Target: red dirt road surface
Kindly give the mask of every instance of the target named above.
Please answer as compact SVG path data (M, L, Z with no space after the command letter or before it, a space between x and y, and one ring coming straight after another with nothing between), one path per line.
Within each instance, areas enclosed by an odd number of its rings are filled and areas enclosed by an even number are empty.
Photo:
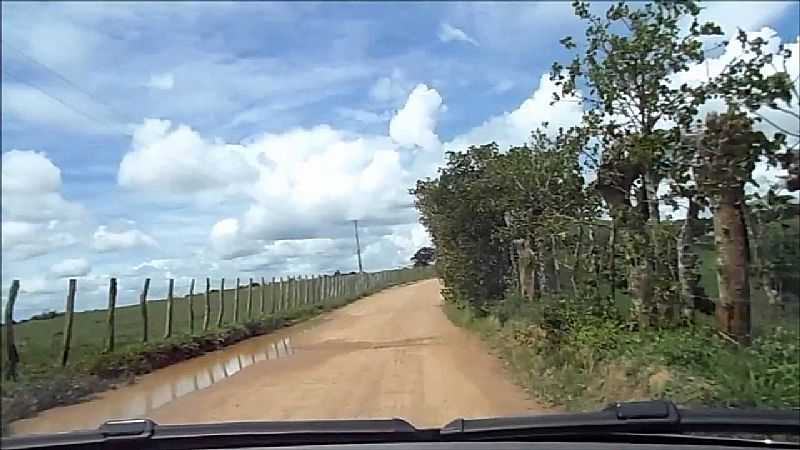
M48 410L33 418L12 423L12 433L54 432L96 427L106 419L148 417L165 424L237 421L366 418L405 418L418 427L440 426L457 417L479 417L522 414L542 410L524 391L510 382L501 364L476 337L453 325L443 313L438 280L428 280L415 284L389 289L302 324L269 335L251 339L228 348L165 368L141 377L135 384L104 393L89 402Z

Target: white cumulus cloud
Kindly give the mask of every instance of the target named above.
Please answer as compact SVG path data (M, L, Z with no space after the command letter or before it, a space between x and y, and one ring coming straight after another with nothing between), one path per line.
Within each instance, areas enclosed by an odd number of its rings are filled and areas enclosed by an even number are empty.
M2 243L4 260L7 256L18 261L46 254L74 244L77 240L70 225L84 216L84 210L79 204L66 200L61 193L62 184L61 171L44 153L27 150L11 150L2 154Z
M91 270L91 265L85 258L73 258L71 259L66 259L51 266L50 271L55 275L61 278L74 277L79 277L88 274Z
M442 99L437 91L423 84L418 84L409 95L405 104L390 121L389 134L394 141L404 147L417 146L430 150L438 148L440 144L436 131L439 114L445 109Z
M39 223L54 219L75 218L83 212L80 206L64 199L61 193L61 170L53 164L44 153L26 150L11 150L2 154L2 212L4 220L8 219Z
M179 194L194 193L217 189L221 186L230 186L253 179L257 173L245 161L242 146L207 141L196 132L186 125L173 126L169 120L148 119L134 131L132 150L123 156L118 173L118 181L121 186L148 191L165 191Z
M121 231L110 231L106 225L100 225L93 234L92 247L99 252L109 252L128 249L141 246L157 247L157 243L155 239L140 230L132 229Z
M560 127L568 127L578 124L582 115L582 107L577 98L569 98L555 104L551 105L552 95L556 87L547 74L543 74L540 78L538 89L515 110L490 118L483 123L454 138L444 146L446 150L457 151L464 151L471 145L483 145L494 141L503 149L516 145L521 145L528 142L533 130L547 122L550 130L554 130Z

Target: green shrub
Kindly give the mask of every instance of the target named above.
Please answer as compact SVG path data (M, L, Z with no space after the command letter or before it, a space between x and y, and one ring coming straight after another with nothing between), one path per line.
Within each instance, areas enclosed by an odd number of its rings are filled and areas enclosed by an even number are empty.
M800 407L800 350L797 331L777 328L769 334L756 338L750 347L739 347L722 338L709 326L643 330L632 329L610 302L585 299L551 298L535 303L516 296L510 296L495 306L491 316L477 314L469 307L448 305L448 315L455 323L478 331L509 364L515 380L545 402L570 408L592 408L614 401L648 398L669 398L677 403L692 406Z

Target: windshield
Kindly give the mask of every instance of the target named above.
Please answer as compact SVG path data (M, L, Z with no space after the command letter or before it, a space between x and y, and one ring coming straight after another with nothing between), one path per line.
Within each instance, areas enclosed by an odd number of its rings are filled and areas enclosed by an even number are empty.
M3 2L2 15L2 436L93 429L111 419L149 418L161 424L338 419L402 418L419 427L439 427L454 419L595 410L617 401L668 399L683 407L800 408L800 249L800 155L800 5L792 2L627 3L407 3L373 2L313 3Z

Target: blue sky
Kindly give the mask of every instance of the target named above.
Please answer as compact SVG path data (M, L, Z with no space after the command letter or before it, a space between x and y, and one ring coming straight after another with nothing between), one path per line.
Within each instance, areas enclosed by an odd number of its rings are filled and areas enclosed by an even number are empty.
M556 41L565 35L583 33L567 2L505 3L167 3L24 3L2 3L3 299L12 278L22 279L21 316L61 306L67 276L78 276L81 308L102 306L108 276L120 277L122 303L132 303L144 277L152 277L159 296L165 278L175 277L180 288L192 277L280 276L353 269L355 262L349 219L361 218L365 265L370 271L401 265L428 238L416 219L407 190L417 178L433 175L444 151L495 140L503 145L520 144L539 123L572 124L581 113L574 105L549 105L550 87L543 78L553 61L568 59ZM781 42L796 43L800 12L796 2L712 2L704 15L732 32L738 25L751 32L769 26Z

